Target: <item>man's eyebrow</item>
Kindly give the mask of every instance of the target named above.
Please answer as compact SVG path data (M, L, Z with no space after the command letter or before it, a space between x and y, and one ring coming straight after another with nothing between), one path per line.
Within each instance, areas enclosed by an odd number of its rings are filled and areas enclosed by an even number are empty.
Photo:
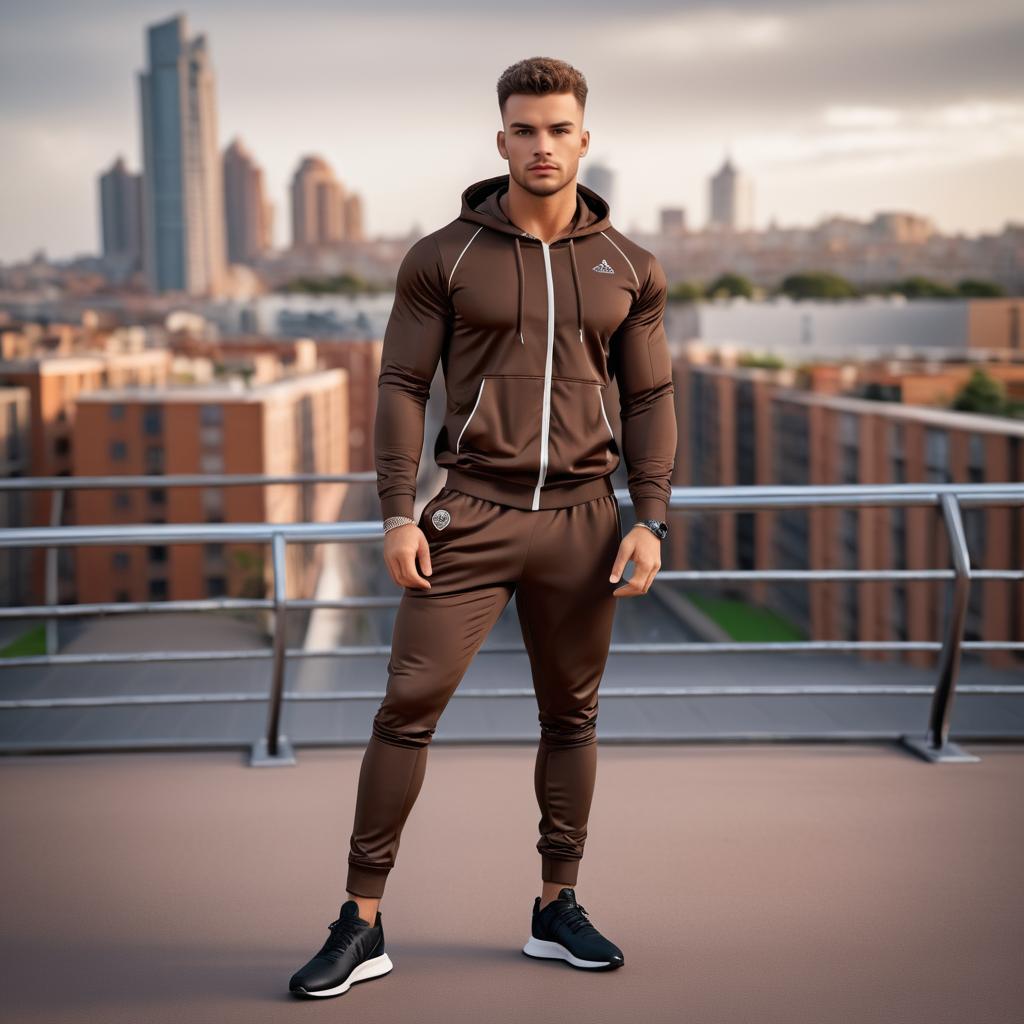
M575 123L570 120L553 123L550 127L573 127ZM515 121L510 123L511 128L521 127L530 128L534 127L531 123Z

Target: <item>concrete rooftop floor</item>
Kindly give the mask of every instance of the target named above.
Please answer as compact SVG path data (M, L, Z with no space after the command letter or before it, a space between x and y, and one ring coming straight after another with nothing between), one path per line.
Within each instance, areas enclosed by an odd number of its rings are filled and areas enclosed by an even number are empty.
M68 1022L280 1022L286 1020L604 1022L859 1022L1011 1024L1024 1018L1024 745L970 744L981 763L935 766L891 745L607 745L602 748L588 843L576 892L597 926L622 947L627 963L617 972L593 974L523 956L532 899L539 892L532 746L436 745L381 907L393 972L335 999L299 1002L287 994L287 978L319 947L340 905L361 748L300 748L296 767L250 769L246 751L108 753L0 757L3 880L1 1021Z

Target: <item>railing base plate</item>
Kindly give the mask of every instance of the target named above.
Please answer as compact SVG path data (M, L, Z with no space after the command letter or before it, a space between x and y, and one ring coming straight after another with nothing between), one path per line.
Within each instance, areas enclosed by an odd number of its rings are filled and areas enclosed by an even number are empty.
M283 736L279 736L277 744L277 755L270 755L268 748L268 742L266 737L257 740L252 746L250 756L250 766L259 767L296 765L296 759L294 749L289 740Z
M928 761L934 763L973 763L980 762L980 757L971 754L957 744L947 740L941 747L933 747L929 742L927 737L903 735L900 739L901 744Z

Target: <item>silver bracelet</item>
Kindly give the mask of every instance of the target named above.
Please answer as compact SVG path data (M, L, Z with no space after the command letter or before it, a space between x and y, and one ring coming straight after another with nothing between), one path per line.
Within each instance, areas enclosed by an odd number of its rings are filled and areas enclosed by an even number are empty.
M386 518L383 524L383 530L385 534L391 529L406 524L415 523L415 520L407 516L398 515Z

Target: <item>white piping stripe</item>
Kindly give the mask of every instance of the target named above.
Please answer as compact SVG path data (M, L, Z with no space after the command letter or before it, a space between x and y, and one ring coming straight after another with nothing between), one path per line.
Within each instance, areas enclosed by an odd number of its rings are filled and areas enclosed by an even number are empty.
M637 284L638 289L640 287L640 283L634 267L633 265L621 248L604 231L599 232L610 242L611 242L620 253L629 265Z
M540 493L545 479L548 461L548 445L550 417L554 335L555 331L554 289L549 249L549 244L541 240L545 262L548 308L547 331L547 347L543 396L540 464L538 480L535 489L531 510L539 510Z
M474 415L481 398L487 377L482 377L477 397L472 410L463 427L458 437L456 447L456 454L458 454L462 436Z
M451 292L451 284L452 278L460 260L470 245L484 225L481 224L471 237L455 262L455 263L449 276L448 287L449 296Z
M609 431L610 436L614 439L614 433L611 425L608 419L603 400L604 389L599 387L599 396L602 414Z

